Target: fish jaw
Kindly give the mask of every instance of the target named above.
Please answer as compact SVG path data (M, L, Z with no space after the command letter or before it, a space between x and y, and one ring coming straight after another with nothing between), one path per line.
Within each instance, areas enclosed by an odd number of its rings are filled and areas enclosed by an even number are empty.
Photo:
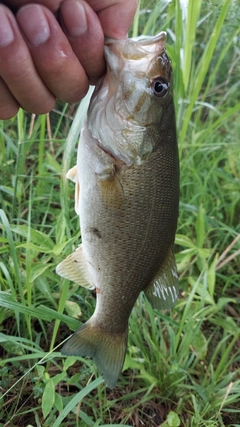
M166 32L160 32L159 34L153 37L146 37L142 36L130 39L122 40L117 40L109 38L106 38L104 47L104 51L108 69L111 73L113 78L115 77L117 84L119 84L119 77L124 67L126 66L125 61L130 61L127 66L129 68L134 70L134 71L146 73L150 62L157 56L161 55L161 53L165 51L166 43Z
M105 52L107 63L107 72L105 77L99 82L91 101L88 118L88 127L93 136L104 150L117 159L123 161L127 166L142 164L156 148L160 135L165 132L166 124L165 118L167 108L172 102L172 92L171 85L172 79L171 64L165 50L165 41L166 35L162 32L157 36L144 39L134 39L115 41L108 39L105 46ZM163 94L156 93L155 88L157 82L164 87ZM168 114L172 114L170 109Z

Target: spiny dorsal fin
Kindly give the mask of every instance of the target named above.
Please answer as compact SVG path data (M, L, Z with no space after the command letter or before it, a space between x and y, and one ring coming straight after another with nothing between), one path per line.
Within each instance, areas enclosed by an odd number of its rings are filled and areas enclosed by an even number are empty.
M160 310L169 309L173 306L178 297L179 285L178 276L176 267L175 258L171 248L164 263L158 271L150 285L144 291L152 307Z
M74 182L76 182L77 178L77 165L76 165L70 169L67 173L66 178L72 180Z
M79 210L80 192L80 185L77 170L77 165L74 166L74 167L69 170L66 176L68 179L72 180L75 184L75 210L78 215L79 215Z
M87 267L87 263L83 254L82 245L80 245L75 251L59 264L57 265L56 270L57 274L65 278L77 283L82 286L88 289L93 289L96 287L91 283L91 279Z

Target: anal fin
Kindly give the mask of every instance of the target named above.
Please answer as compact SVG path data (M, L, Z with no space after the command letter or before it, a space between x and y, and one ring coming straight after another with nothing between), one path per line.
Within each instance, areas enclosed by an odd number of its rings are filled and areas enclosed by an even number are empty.
M78 284L88 289L93 289L96 287L91 283L91 279L87 267L87 263L83 254L82 245L80 245L75 251L59 264L57 265L56 270L57 274Z
M161 310L170 309L174 304L178 297L179 287L179 283L176 265L175 259L172 248L171 248L168 253L163 265L162 265L152 281L148 287L144 291L149 301L153 308Z

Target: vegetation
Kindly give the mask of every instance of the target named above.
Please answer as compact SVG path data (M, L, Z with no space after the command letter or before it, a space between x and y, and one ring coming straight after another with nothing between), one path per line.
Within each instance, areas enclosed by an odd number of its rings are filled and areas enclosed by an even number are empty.
M179 301L170 313L153 311L142 294L131 315L128 352L123 373L114 391L107 389L91 360L61 357L59 349L65 339L93 313L95 295L55 275L55 266L80 243L79 221L74 211L74 188L65 178L66 170L76 162L76 143L86 102L82 102L79 108L60 105L50 116L32 117L21 110L16 118L0 123L0 231L0 394L0 420L3 426L70 427L124 426L171 427L240 426L240 306L240 154L239 145L240 123L239 119L240 31L239 19L240 9L238 0L172 0L142 0L132 28L132 34L154 34L165 29L168 34L168 51L172 59L175 79L175 94L181 170L181 200L176 249L181 291Z

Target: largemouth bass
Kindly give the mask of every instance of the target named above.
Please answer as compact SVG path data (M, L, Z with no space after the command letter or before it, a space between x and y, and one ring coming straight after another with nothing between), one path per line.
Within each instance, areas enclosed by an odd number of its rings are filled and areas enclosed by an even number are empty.
M144 291L153 308L168 309L173 305L178 296L178 278L173 251L173 247L178 215L179 193L179 170L172 85L172 71L170 61L165 50L165 33L161 32L158 36L141 39L115 40L107 39L105 45L105 54L107 65L107 73L99 82L91 99L85 123L82 129L78 149L77 166L70 170L68 177L75 181L75 208L80 217L82 243L75 252L57 266L57 273L89 289L96 289L97 302L94 314L67 342L62 349L63 355L86 356L93 357L108 386L114 388L122 369L126 353L128 332L128 319L140 292Z

